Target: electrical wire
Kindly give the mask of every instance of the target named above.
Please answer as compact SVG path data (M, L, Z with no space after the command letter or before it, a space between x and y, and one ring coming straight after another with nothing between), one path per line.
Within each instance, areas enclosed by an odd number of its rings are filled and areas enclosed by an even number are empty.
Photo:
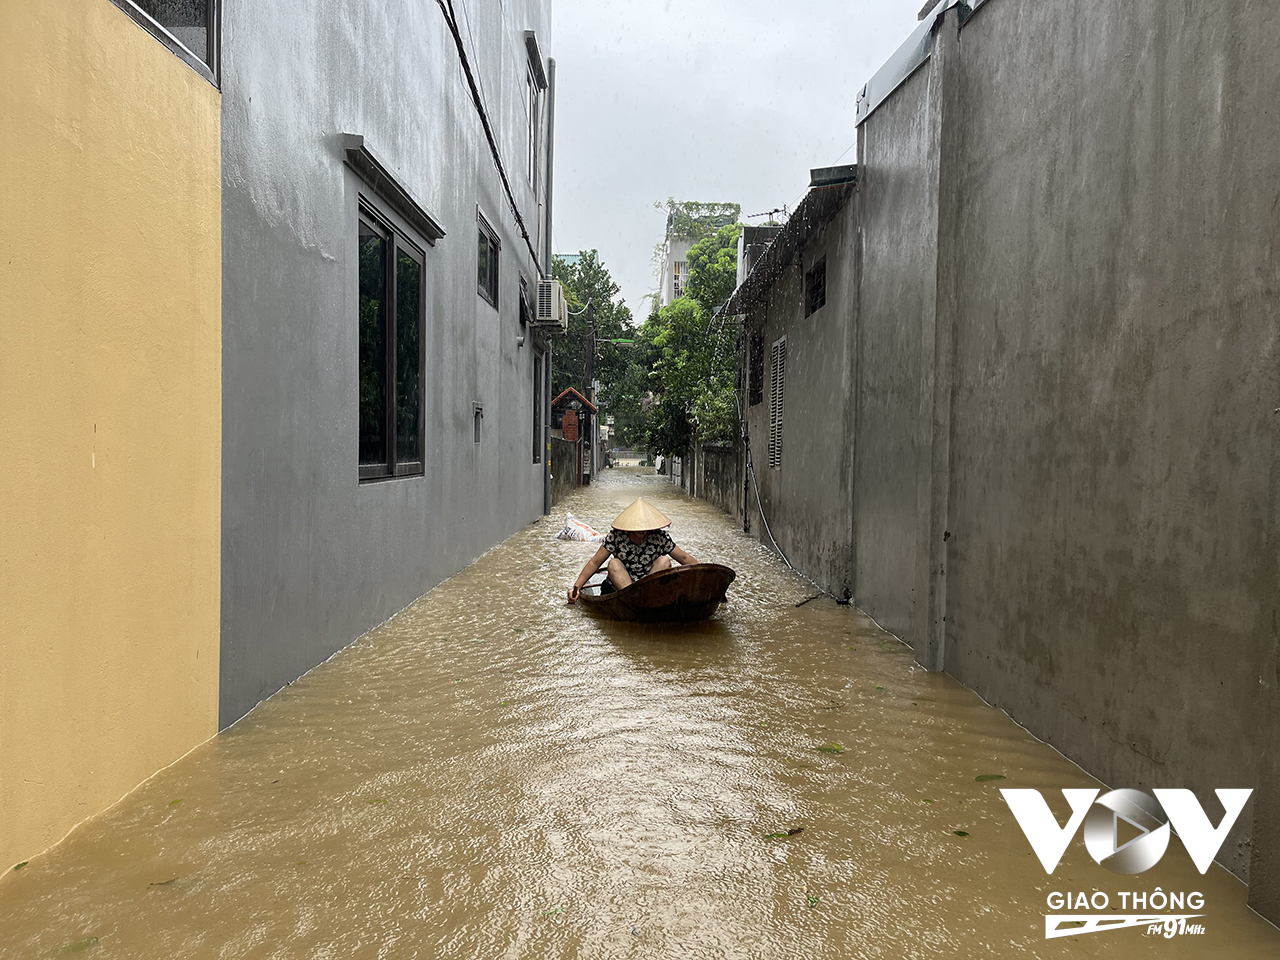
M522 216L516 203L483 100L470 64L453 8L452 0L435 0L441 10L454 41L461 64L496 167L518 228L530 253L539 277L543 276L537 252L533 246Z

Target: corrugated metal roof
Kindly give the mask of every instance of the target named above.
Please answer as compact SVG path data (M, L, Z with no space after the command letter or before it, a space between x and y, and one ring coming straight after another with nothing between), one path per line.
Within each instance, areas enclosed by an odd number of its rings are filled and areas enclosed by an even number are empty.
M777 281L798 252L804 248L822 226L844 206L856 187L856 165L849 165L845 181L812 188L773 241L759 257L748 275L717 313L721 315L743 314L760 301L769 288Z

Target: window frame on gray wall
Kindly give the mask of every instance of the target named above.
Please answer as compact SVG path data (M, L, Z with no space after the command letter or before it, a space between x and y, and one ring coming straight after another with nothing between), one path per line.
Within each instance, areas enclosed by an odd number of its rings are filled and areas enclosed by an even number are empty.
M811 315L826 304L826 270L827 264L826 257L822 256L805 275L805 317Z
M357 352L357 394L359 455L358 466L360 483L423 475L425 467L425 446L426 296L427 280L425 244L412 237L393 220L376 200L361 192L358 196L356 250L358 340L362 340L364 275L361 236L377 234L387 245L388 255L384 257L382 279L384 294L381 304L382 336L382 439L384 456L379 460L366 460L363 385L364 367L363 342ZM400 316L403 299L400 271L402 256L417 264L417 374L416 429L412 435L416 446L416 457L402 453L401 433L400 380L401 342L404 338Z
M167 47L172 52L217 88L220 84L220 29L222 0L206 0L206 49L203 54L188 47L158 19L150 14L138 3L133 0L111 0L115 5Z
M499 307L500 259L501 244L496 232L490 225L481 211L477 209L478 241L477 252L478 258L477 262L478 294L497 310Z

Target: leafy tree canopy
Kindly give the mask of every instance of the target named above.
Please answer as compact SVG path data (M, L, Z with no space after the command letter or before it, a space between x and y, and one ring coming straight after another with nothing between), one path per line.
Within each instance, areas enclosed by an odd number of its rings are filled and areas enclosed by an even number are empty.
M689 252L690 279L685 296L660 309L653 310L641 328L642 358L649 364L653 398L646 408L647 437L654 452L682 456L695 436L707 443L727 443L737 435L737 416L734 389L736 369L736 326L730 317L714 317L714 310L726 301L735 287L737 242L741 224L727 224L706 235Z
M552 367L552 397L571 386L586 395L586 358L590 336L588 316L594 314L596 351L591 377L600 383L599 401L603 413L614 415L619 444L629 445L639 442L643 415L640 408L641 389L644 378L632 345L606 342L612 340L635 340L637 333L631 312L622 300L616 299L620 289L594 249L581 251L573 258L552 257L552 275L564 286L570 313L567 335L554 341ZM592 302L593 311L583 309Z
M659 209L665 208L667 212L666 239L700 240L714 233L720 228L737 222L740 218L741 204L691 201L678 201L670 197L666 201L654 204Z

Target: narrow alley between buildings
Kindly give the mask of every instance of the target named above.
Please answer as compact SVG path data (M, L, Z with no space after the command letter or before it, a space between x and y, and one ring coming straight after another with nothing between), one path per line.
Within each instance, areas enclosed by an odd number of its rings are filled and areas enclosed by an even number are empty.
M859 612L817 592L715 508L684 496L648 469L609 470L562 506L600 526L641 493L674 519L673 536L695 556L732 565L739 575L715 619L683 628L593 621L563 593L593 546L553 539L556 521L534 523L71 833L62 843L0 879L0 958L48 957L70 948L94 957L689 958L1205 956L1205 937L1164 938L1136 928L1045 941L1043 917L1051 890L1093 890L1100 872L1077 839L1054 876L1045 875L997 791L1004 785L1044 790L1099 784L951 678L915 667L909 650ZM1123 890L1200 890L1216 956L1274 957L1280 933L1245 908L1246 888L1216 863L1202 878L1176 843L1158 867L1138 877L1109 876Z

